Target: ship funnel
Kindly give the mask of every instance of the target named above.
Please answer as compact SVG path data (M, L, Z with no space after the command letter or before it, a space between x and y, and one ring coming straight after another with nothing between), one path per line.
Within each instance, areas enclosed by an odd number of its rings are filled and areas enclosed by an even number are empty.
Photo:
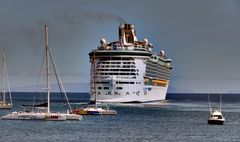
M130 24L121 24L123 25L119 26L119 40L121 43L121 44L125 45L134 44L135 42L136 40L137 42L136 31L134 29L134 25Z

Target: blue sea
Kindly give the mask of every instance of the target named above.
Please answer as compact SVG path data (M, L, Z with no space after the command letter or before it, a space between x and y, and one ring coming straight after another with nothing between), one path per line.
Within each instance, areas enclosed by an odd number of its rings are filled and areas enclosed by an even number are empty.
M224 125L208 125L207 120L209 112L207 94L167 94L167 100L165 101L147 104L110 104L110 107L118 111L118 115L114 116L83 116L83 121L63 121L59 122L49 121L23 121L19 120L15 121L11 120L0 120L0 129L1 127L0 138L0 142L57 142L77 142L120 142L124 141L131 142L193 142L191 141L198 142L221 142L240 141L240 95L236 94L222 94L223 98L222 105L223 113L226 119ZM40 93L13 93L14 108L10 110L0 110L0 114L1 116L16 110L21 110L20 105L23 104L30 104L41 101ZM73 107L79 107L81 103L86 103L89 99L89 95L86 93L70 93L69 97ZM52 111L63 111L64 107L59 94L56 93L52 95ZM211 94L212 106L219 106L219 94Z

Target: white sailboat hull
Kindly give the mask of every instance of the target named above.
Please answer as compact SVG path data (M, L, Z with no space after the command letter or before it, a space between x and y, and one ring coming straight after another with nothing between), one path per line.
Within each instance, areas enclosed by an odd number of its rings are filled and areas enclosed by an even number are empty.
M60 113L49 113L45 115L45 120L50 121L63 121L67 120L65 115Z
M65 114L66 118L66 120L78 120L76 121L82 120L82 116L81 115L73 114Z
M27 112L13 112L13 113L2 116L1 119L8 120L44 120L45 118L45 113L33 113L29 112L31 113Z
M41 113L27 112L13 112L13 113L2 116L1 119L6 120L41 120L52 121L56 121L73 120L81 120L82 118L82 116L74 114L57 113L48 113L50 114L45 113Z

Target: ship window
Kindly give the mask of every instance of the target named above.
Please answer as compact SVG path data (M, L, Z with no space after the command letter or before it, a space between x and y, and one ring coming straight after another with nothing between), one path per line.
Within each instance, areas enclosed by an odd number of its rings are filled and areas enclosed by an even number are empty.
M129 82L125 82L120 81L115 83L119 84L129 84Z
M105 90L109 89L109 87L103 87L104 91Z
M98 87L99 90L103 89L101 88L103 87Z
M124 88L122 87L117 87L117 90L122 90Z
M137 95L139 96L140 92L141 91L137 91L136 94Z
M134 84L134 82L130 82L130 84Z
M126 92L126 95L129 95L129 92Z
M98 91L98 95L101 95L100 91L99 93Z
M114 95L118 95L118 92L115 92Z
M108 92L108 95L111 95L111 92Z
M109 84L109 82L96 82L96 84Z

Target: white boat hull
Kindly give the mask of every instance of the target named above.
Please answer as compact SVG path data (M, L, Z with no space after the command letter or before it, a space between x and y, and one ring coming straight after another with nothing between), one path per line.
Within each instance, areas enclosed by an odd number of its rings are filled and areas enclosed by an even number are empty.
M223 124L225 121L225 119L208 119L208 124L212 124L223 125Z
M78 121L82 120L82 116L81 115L73 114L65 114L66 118L66 120L74 120Z
M50 114L45 113L41 113L25 112L13 112L13 113L2 116L1 119L6 120L41 120L52 121L56 121L73 120L81 120L83 116L75 114L59 113L48 113Z
M45 113L33 113L29 112L31 113L27 112L13 112L13 113L2 116L1 119L8 120L44 120L45 118Z
M225 122L225 118L223 116L221 111L220 110L216 110L212 112L211 110L210 115L208 120L208 124L216 124L221 125Z

